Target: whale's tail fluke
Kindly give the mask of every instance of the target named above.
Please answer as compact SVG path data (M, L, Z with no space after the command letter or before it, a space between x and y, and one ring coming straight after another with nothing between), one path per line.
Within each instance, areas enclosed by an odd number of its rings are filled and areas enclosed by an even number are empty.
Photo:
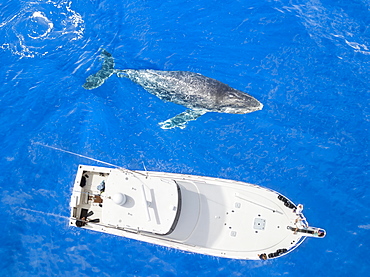
M104 49L102 49L101 56L104 59L102 67L98 72L94 74L87 77L86 81L83 85L83 89L84 88L89 90L94 89L102 85L105 81L107 79L113 74L115 73L114 64L114 59L110 53Z

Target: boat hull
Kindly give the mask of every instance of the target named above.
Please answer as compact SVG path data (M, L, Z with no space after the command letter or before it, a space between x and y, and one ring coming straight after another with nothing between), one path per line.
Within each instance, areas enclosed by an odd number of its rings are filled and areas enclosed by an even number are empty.
M93 211L95 217L100 218L99 223L86 221L82 228L142 241L175 249L213 256L236 259L255 260L260 259L262 255L268 258L276 258L287 254L301 244L307 235L303 233L295 231L298 215L294 212L297 206L284 196L272 190L248 183L216 178L173 173L133 171L111 168L80 165L77 174L71 199L71 216L70 225L75 226L82 216L81 211ZM106 220L112 218L104 216L104 209L112 200L112 196L101 192L98 197L105 199L100 203L96 203L92 200L82 201L84 190L90 190L101 182L97 174L114 174L122 174L122 179L127 179L130 184L137 180L149 187L153 182L157 183L161 182L159 190L175 182L178 192L177 199L173 196L164 198L171 202L171 213L166 217L161 217L162 212L159 208L158 199L160 194L167 193L166 189L156 194L152 193L153 197L146 208L149 216L138 225L124 226ZM82 175L87 174L96 174L96 181L90 181L91 185L81 189ZM148 224L156 218L162 227L163 218L172 218L166 228ZM129 213L133 207L128 205L121 210ZM105 186L110 186L108 181ZM140 205L137 200L135 205ZM94 195L93 191L89 194Z

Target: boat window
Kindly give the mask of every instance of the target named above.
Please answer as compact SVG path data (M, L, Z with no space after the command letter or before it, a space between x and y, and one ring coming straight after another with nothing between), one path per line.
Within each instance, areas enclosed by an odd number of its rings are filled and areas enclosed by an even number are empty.
M178 200L177 211L174 222L171 227L169 231L165 234L162 235L168 235L172 233L176 227L177 223L178 223L181 212L182 205L181 190L179 185L175 182L177 187L178 195Z
M85 187L86 185L86 177L84 176L82 176L80 184L80 187Z

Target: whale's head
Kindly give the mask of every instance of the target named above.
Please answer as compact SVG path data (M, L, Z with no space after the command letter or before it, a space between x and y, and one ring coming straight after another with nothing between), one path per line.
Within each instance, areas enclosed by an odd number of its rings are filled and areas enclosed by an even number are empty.
M241 91L232 88L228 92L223 94L222 98L219 101L219 111L221 112L235 114L243 114L250 113L255 111L262 110L263 104L256 99L250 95Z

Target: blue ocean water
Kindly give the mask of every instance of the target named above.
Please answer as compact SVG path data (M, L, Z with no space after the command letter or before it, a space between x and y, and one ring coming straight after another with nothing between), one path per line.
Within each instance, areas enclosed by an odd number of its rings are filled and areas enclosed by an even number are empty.
M364 0L342 1L325 0L201 1L164 1L91 0L87 1L47 0L22 1L5 0L0 3L0 44L1 62L0 134L2 149L1 199L0 206L3 216L1 227L0 276L347 276L351 274L365 277L370 269L368 256L370 241L369 143L370 3ZM327 229L327 237L323 239L308 239L292 253L278 259L265 261L238 261L188 253L118 237L68 227L69 199L78 164L97 164L91 161L47 148L43 144L61 148L132 169L143 169L144 163L148 170L195 174L240 180L264 186L280 192L305 207L304 213L311 225ZM82 88L85 78L101 68L99 55L102 47L108 50L115 56L116 68L183 70L197 72L219 80L254 96L264 104L264 110L244 115L209 113L192 122L184 129L160 130L158 123L183 111L184 107L161 101L130 81L112 76L102 87L89 91Z

